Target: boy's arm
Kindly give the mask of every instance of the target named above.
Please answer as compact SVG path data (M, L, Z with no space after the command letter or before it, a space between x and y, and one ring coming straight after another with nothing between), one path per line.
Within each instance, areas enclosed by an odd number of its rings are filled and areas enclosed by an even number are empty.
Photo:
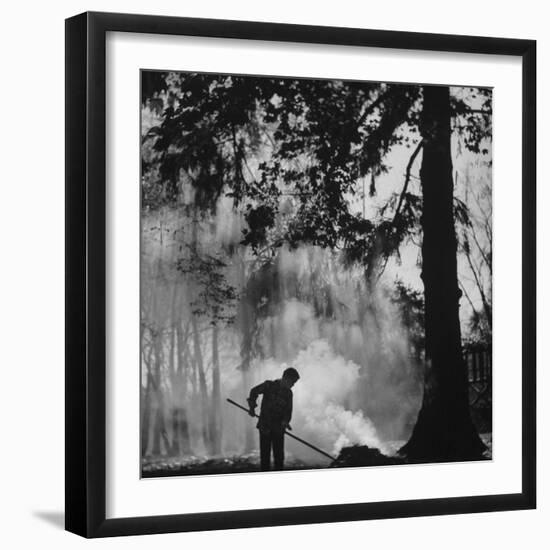
M286 429L291 430L290 423L292 415L293 405L293 399L292 394L291 396L283 422L284 422L284 426Z
M266 386L267 381L256 386L251 389L249 396L247 400L249 407L249 412L253 413L253 412L257 405L257 399L259 395L264 393Z

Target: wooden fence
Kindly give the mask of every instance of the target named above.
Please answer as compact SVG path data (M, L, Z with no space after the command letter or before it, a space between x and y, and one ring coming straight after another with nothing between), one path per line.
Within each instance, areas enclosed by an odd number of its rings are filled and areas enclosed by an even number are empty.
M469 391L469 397L472 417L480 433L492 432L492 350L485 348L476 348L465 351L465 359L468 373Z

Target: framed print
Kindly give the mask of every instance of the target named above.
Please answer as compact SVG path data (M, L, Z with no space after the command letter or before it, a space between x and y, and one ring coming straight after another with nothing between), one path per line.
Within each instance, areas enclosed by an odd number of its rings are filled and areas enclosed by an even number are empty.
M66 20L66 529L82 536L96 537L535 508L535 111L536 42L525 40L87 12Z

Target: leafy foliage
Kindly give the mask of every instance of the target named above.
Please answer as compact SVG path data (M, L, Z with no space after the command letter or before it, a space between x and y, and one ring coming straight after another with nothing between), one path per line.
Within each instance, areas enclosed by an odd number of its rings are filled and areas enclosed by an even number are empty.
M190 182L194 190L193 204L201 210L213 210L222 193L232 198L236 207L242 206L247 225L242 242L258 254L270 247L272 255L283 243L295 248L302 243L341 250L346 263L372 267L380 258L385 259L397 252L402 241L417 233L422 199L407 189L410 165L402 194L391 198L378 219L366 219L351 206L360 192L358 180L369 177L371 195L376 193L377 179L388 170L386 159L393 147L400 146L422 148L418 141L419 117L422 106L422 86L329 80L293 79L188 73L170 73L165 76L165 108L161 124L150 129L144 139L150 143L150 154L144 158L147 199L153 207L163 202L184 202L183 183ZM456 88L452 102L454 127L460 145L471 151L486 152L491 133L491 90ZM465 205L456 204L455 212L459 221L468 218Z
M404 326L407 328L411 343L414 349L415 355L419 358L424 349L425 338L424 321L424 298L422 294L404 283L400 280L395 281L393 301L397 304L400 309Z
M178 259L176 263L177 270L194 281L198 288L197 297L191 303L193 314L199 316L209 316L212 326L221 323L232 323L235 317L234 306L237 296L234 287L226 282L224 271L227 265L221 258L219 254L214 255L203 252L200 254L189 246L189 253L186 257Z

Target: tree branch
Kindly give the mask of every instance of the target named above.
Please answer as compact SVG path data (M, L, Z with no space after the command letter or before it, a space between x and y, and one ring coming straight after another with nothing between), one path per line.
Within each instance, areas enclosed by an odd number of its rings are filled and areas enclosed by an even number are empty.
M479 313L475 307L465 287L461 280L459 278L458 282L463 294L466 298L469 303L476 320L476 322L480 322L479 321L480 316Z
M422 138L418 144L410 158L406 168L405 176L405 180L400 196L392 222L392 226L394 226L398 218L408 187L411 177L411 172L413 164L419 153L422 148L424 142ZM380 271L375 281L378 282L385 270L387 266L389 259L389 255L386 255L384 262Z
M476 285L480 294L484 311L487 318L487 321L491 327L492 325L492 315L491 308L487 300L487 297L481 281L481 273L478 273L478 268L474 264L469 251L466 251L466 257L471 270L475 280Z
M402 190L400 196L393 219L392 224L395 224L404 200L408 187L411 177L411 170L414 163L419 153L422 148L424 143L424 139L421 139L418 144L410 158L406 168L404 185Z

